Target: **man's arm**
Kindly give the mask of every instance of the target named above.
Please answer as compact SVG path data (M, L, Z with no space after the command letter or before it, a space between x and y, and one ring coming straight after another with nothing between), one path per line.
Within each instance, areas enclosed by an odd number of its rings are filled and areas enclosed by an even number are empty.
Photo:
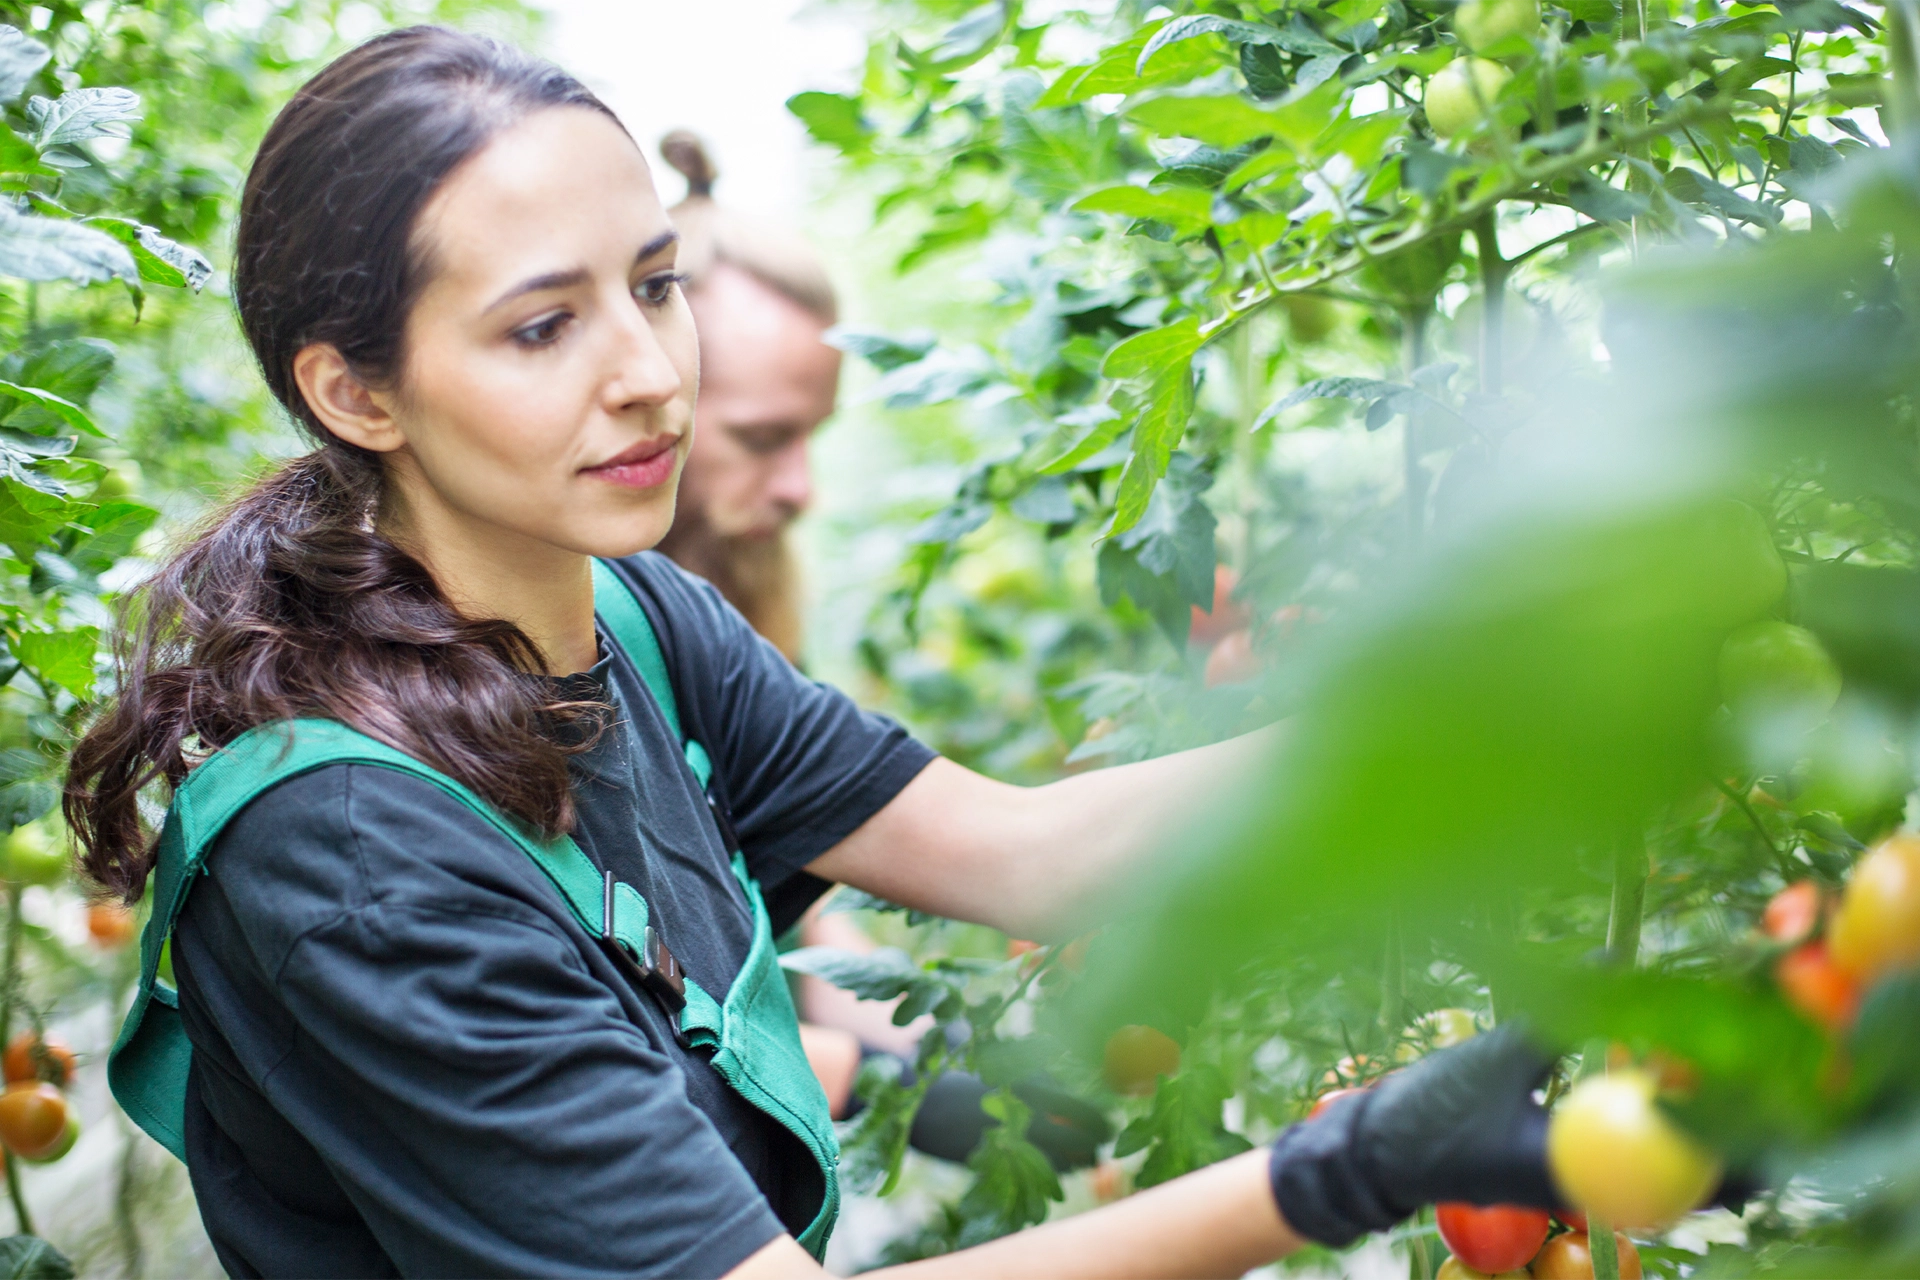
M1247 778L1269 753L1276 730L1271 728L1210 746L1070 777L1033 789L997 782L945 759L935 760L878 812L807 868L822 878L848 884L899 904L943 916L992 925L1016 937L1044 940L1070 936L1098 924L1099 901L1179 824Z
M906 1280L1164 1280L1171 1278L1233 1277L1293 1252L1305 1242L1287 1225L1277 1207L1268 1176L1268 1151L1251 1151L1096 1210L1016 1233L975 1248L865 1275ZM727 1280L785 1280L826 1274L790 1237L783 1236L759 1250L727 1275Z

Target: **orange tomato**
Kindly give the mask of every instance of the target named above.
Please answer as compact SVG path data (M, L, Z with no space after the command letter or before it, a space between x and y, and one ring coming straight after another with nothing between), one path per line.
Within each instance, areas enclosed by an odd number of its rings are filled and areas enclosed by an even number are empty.
M1124 1167L1116 1161L1104 1160L1095 1165L1090 1175L1092 1192L1099 1203L1110 1203L1128 1194L1130 1180Z
M67 1155L76 1143L80 1132L78 1117L69 1110L63 1131L54 1144L40 1155L20 1157L30 1163L47 1164L55 1162Z
M1920 963L1920 837L1900 833L1879 843L1855 866L1832 921L1828 938L1834 962L1867 984L1891 972Z
M1225 634L1213 647L1204 669L1203 680L1208 688L1226 684L1243 683L1257 679L1261 670L1260 660L1254 648L1251 630L1243 627Z
M1366 1089L1358 1087L1348 1087L1329 1090L1316 1098L1305 1119L1311 1120L1322 1114L1341 1098L1364 1093Z
M138 935L134 913L129 909L116 903L96 903L88 908L88 930L93 942L106 949L116 949L126 945Z
M1534 1280L1593 1280L1595 1275L1589 1238L1585 1232L1572 1232L1550 1239L1532 1261L1529 1270ZM1616 1233L1615 1238L1621 1280L1642 1280L1643 1270L1636 1247L1623 1235Z
M1788 886L1773 897L1763 912L1761 927L1765 936L1780 942L1797 942L1807 937L1818 922L1821 900L1820 888L1813 880L1803 879Z
M1212 647L1229 633L1246 627L1250 619L1246 607L1231 597L1237 582L1237 576L1232 568L1217 564L1214 579L1214 591L1210 610L1204 611L1198 606L1192 606L1189 643L1203 647Z
M0 1060L0 1071L8 1085L25 1081L43 1081L58 1086L65 1086L72 1079L76 1064L74 1054L64 1041L55 1036L40 1037L28 1030L16 1036L8 1043Z
M1119 1028L1107 1042L1104 1052L1103 1073L1107 1086L1117 1093L1139 1096L1153 1092L1160 1076L1178 1071L1181 1054L1179 1045L1171 1038L1153 1027L1135 1025Z
M1456 1257L1449 1257L1443 1261L1435 1273L1435 1280L1508 1280L1512 1278L1527 1280L1530 1274L1525 1268L1491 1273L1476 1270L1464 1264Z
M64 1138L68 1119L68 1107L64 1095L50 1084L27 1081L10 1086L0 1096L0 1142L17 1155L31 1159L47 1156Z
M1041 948L1041 944L1031 941L1019 939L1010 939L1006 950L1007 958L1012 959L1037 951Z
M1856 979L1833 962L1828 945L1823 939L1805 943L1780 957L1775 966L1775 976L1785 998L1797 1010L1830 1032L1841 1032L1851 1025L1857 1015L1862 991Z

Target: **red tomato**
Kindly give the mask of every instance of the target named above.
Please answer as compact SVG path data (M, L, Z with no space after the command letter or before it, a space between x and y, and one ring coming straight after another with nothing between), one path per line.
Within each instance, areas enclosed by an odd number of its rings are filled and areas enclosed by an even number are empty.
M72 1079L76 1064L73 1052L63 1040L55 1036L37 1037L31 1030L15 1036L8 1044L0 1061L6 1085L27 1081L43 1081L58 1086L64 1086Z
M1574 1231L1583 1233L1588 1230L1587 1218L1585 1213L1577 1210L1564 1209L1555 1212L1553 1216L1562 1224Z
M1478 1206L1458 1201L1435 1205L1436 1224L1443 1241L1456 1258L1475 1270L1492 1273L1525 1266L1546 1240L1551 1228L1550 1216L1544 1211L1510 1205Z
M1830 1032L1841 1032L1851 1025L1858 1011L1861 993L1858 981L1834 963L1824 939L1805 943L1780 957L1775 968L1775 976L1787 1001L1797 1010Z
M1142 1095L1153 1092L1160 1076L1178 1071L1181 1056L1179 1045L1172 1038L1149 1026L1134 1025L1119 1028L1105 1045L1103 1072L1106 1083L1117 1094Z
M1105 1160L1097 1164L1091 1172L1091 1188L1097 1201L1105 1205L1128 1195L1130 1179L1124 1166L1113 1160Z
M1010 960L1040 950L1041 943L1019 939L1009 939L1006 954Z
M1814 881L1803 879L1792 884L1775 895L1766 908L1762 918L1762 931L1768 937L1781 942L1797 942L1807 937L1813 930L1818 920L1821 903L1820 888Z
M22 1082L6 1089L0 1096L0 1140L17 1155L30 1159L46 1156L61 1142L67 1130L68 1112L66 1099L59 1090L46 1083Z
M1204 669L1204 684L1210 688L1225 684L1243 683L1257 679L1261 670L1260 660L1254 648L1251 630L1243 627L1225 634L1213 647Z
M1212 647L1230 632L1248 627L1249 615L1246 607L1231 597L1238 578L1233 569L1225 565L1217 565L1214 580L1214 592L1210 612L1193 605L1191 613L1190 643L1202 647Z
M1588 1236L1583 1232L1571 1232L1548 1241L1533 1260L1529 1270L1535 1280L1593 1280L1595 1275ZM1615 1238L1621 1280L1642 1280L1643 1272L1637 1249L1625 1236L1616 1233Z
M1365 1088L1351 1087L1349 1088L1335 1088L1320 1095L1314 1102L1307 1115L1306 1119L1310 1120L1318 1117L1340 1099L1365 1092Z

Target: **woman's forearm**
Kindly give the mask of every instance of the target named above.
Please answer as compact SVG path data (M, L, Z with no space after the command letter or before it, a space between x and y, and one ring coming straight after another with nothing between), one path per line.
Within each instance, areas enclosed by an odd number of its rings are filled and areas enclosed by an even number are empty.
M971 1249L863 1274L895 1280L1194 1280L1205 1277L1234 1277L1295 1251L1305 1242L1287 1225L1275 1204L1267 1170L1268 1152L1262 1147L1093 1211L1022 1231ZM790 1238L782 1236L728 1274L728 1280L792 1280L825 1274Z

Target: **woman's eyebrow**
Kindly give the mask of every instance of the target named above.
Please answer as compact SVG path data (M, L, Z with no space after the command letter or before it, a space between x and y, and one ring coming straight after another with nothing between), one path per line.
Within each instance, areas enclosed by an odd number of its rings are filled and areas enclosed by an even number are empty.
M497 298L485 308L482 314L486 314L525 294L572 287L587 282L591 274L584 266L574 268L544 273L519 282ZM679 240L679 232L669 229L655 236L640 247L633 260L637 264L655 256Z

